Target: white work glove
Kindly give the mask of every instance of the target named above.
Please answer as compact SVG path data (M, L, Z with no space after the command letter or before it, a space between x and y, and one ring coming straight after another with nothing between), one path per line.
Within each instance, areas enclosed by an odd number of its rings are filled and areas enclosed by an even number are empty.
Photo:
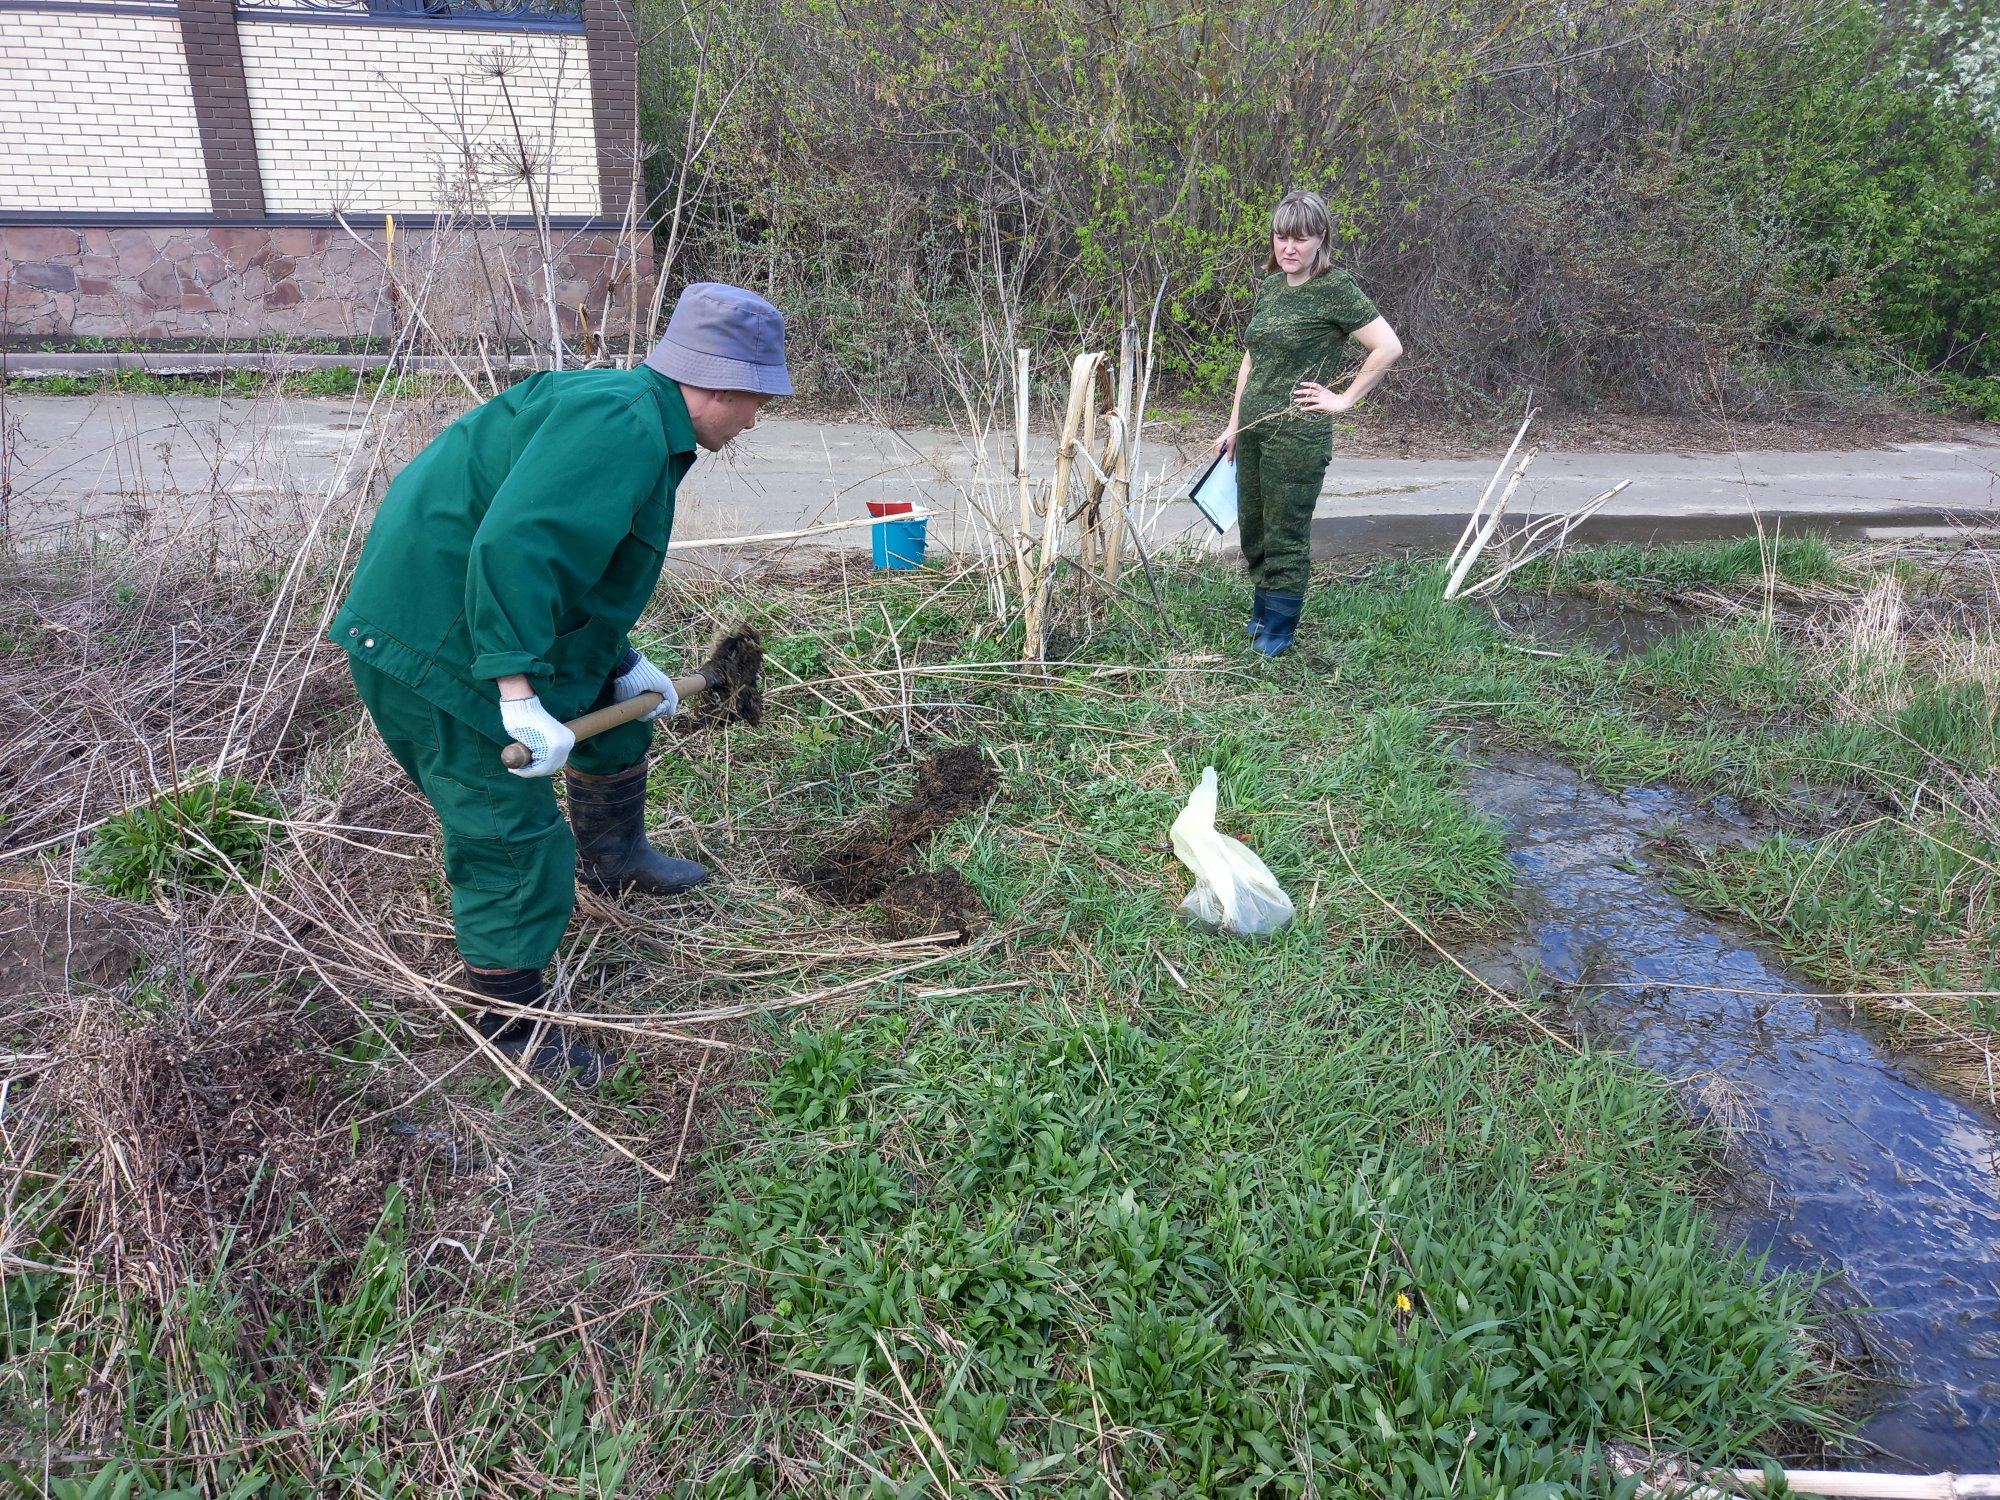
M501 700L500 707L504 727L512 739L526 746L534 756L527 766L517 769L510 768L511 774L525 778L549 777L562 768L576 742L574 732L544 709L537 695L521 699Z
M679 700L672 680L635 649L630 649L621 665L623 669L611 680L615 702L623 702L645 692L659 692L662 696L662 703L644 717L643 722L668 717L676 711Z

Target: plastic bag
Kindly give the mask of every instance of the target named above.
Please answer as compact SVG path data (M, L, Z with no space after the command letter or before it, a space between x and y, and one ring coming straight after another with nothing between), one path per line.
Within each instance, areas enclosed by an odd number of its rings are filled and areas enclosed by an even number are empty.
M1240 937L1260 937L1279 931L1293 919L1294 905L1260 857L1242 842L1219 832L1214 825L1219 798L1215 767L1208 766L1171 828L1171 839L1176 856L1196 876L1196 884L1178 908L1181 916L1198 927Z

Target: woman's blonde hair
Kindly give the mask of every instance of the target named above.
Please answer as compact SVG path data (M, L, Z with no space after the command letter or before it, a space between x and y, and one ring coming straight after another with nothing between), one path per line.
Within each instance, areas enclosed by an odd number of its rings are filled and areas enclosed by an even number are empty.
M1321 243L1308 272L1309 280L1331 268L1331 226L1330 213L1323 198L1310 190L1297 190L1285 194L1274 211L1272 221L1272 236L1319 237ZM1267 261L1266 271L1280 270L1276 255L1272 252Z

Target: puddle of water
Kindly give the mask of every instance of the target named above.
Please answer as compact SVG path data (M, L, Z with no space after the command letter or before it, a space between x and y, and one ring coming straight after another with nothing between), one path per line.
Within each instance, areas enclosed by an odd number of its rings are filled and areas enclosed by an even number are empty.
M1601 989L1592 995L1589 1024L1624 1041L1635 1060L1672 1078L1704 1076L1741 1104L1736 1150L1758 1185L1756 1205L1730 1220L1734 1236L1784 1269L1838 1269L1866 1311L1858 1317L1870 1350L1895 1381L1866 1420L1861 1436L1890 1458L1919 1470L1992 1471L2000 1467L2000 1122L1930 1087L1912 1062L1897 1057L1839 1007L1805 998L1806 986L1760 955L1728 927L1688 911L1652 875L1631 870L1644 838L1673 821L1696 837L1741 836L1686 794L1653 789L1608 794L1553 763L1526 757L1497 757L1470 770L1470 791L1480 809L1506 823L1530 923L1516 958L1534 963L1545 978L1570 985L1703 985L1718 989Z
M1503 629L1558 648L1585 643L1612 658L1638 656L1689 628L1698 619L1692 611L1674 607L1627 607L1567 594L1541 595L1503 594L1493 605Z

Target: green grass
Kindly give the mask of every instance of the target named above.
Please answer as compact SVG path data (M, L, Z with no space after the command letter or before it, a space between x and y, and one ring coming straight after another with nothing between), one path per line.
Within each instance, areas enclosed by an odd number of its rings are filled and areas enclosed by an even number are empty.
M34 346L42 352L139 352L172 353L241 351L250 349L274 352L333 354L348 352L387 352L392 340L382 336L343 338L301 336L296 333L269 333L249 339L215 342L192 339L145 340L88 335L76 335L61 339L41 339Z
M196 1270L164 1304L109 1280L7 1279L7 1419L45 1432L113 1370L94 1430L113 1464L65 1463L58 1491L428 1495L441 1483L700 1496L944 1493L979 1483L1061 1495L1526 1494L1610 1488L1591 1456L1614 1437L1730 1462L1799 1451L1831 1423L1804 1287L1718 1249L1700 1212L1713 1149L1661 1086L1609 1056L1557 1049L1432 961L1348 872L1343 847L1382 896L1427 925L1460 933L1511 921L1502 842L1458 790L1461 733L1625 727L1611 754L1627 770L1697 754L1666 708L1726 683L1745 710L1796 706L1785 655L1742 630L1627 664L1522 656L1479 613L1443 602L1435 569L1402 564L1316 595L1302 650L1270 667L1241 649L1242 584L1206 570L1172 582L1172 638L1129 616L1076 645L1048 685L919 678L917 727L942 714L941 740L981 739L1005 771L1001 798L938 837L928 859L958 865L992 908L995 939L804 1023L761 1023L692 1198L667 1196L607 1159L622 1188L586 1232L565 1202L421 1174L393 1192L372 1225L277 1289L256 1269L269 1247L189 1248ZM868 916L813 908L771 873L908 787L899 718L785 692L761 729L657 762L654 790L746 875L717 898L843 934ZM814 679L892 663L890 633L927 663L1009 661L971 582L875 577L851 617L841 591L774 584L753 602L776 662ZM1164 838L1195 777L1218 766L1225 830L1252 842L1300 906L1294 928L1258 946L1201 935L1173 918L1187 883ZM681 1126L681 1083L632 1072L591 1108L603 1126L664 1161ZM523 1129L546 1112L476 1071L449 1084L458 1107ZM384 1012L327 1066L336 1082L408 1037ZM51 1264L80 1253L52 1187L26 1209ZM1726 736L1700 762L1709 779L1745 776ZM651 643L672 657L695 649L678 615ZM379 1105L351 1143L358 1165L380 1147ZM722 978L701 996L754 999L757 984ZM728 844L723 818L778 828ZM851 960L815 977L830 984L868 968ZM485 1246L472 1265L438 1238Z
M421 395L434 381L432 377L416 375L390 375L382 368L363 371L344 365L282 375L241 367L210 375L157 375L146 371L125 369L80 375L15 376L6 382L7 394L25 396L94 396L103 394L224 396L244 399L273 395L300 397L338 397L383 390L385 395L396 397Z
M1445 603L1435 565L1396 562L1314 593L1299 651L1270 665L1243 650L1244 585L1214 568L1172 577L1166 630L1121 605L1041 683L962 671L910 683L915 748L977 739L1004 771L1000 798L935 838L926 861L959 866L992 910L991 938L852 998L734 1034L757 1053L717 1065L727 1109L673 1193L583 1143L565 1120L475 1068L443 1086L457 1112L529 1141L490 1178L413 1171L329 1252L276 1288L261 1270L269 1244L187 1245L189 1271L163 1300L118 1279L19 1271L4 1281L5 1420L35 1433L94 1399L91 1440L116 1461L60 1466L71 1492L427 1495L445 1486L704 1496L950 1493L988 1485L1027 1495L1547 1494L1615 1490L1593 1457L1612 1438L1730 1463L1812 1453L1846 1393L1822 1367L1804 1285L1718 1249L1702 1212L1716 1144L1681 1115L1671 1091L1610 1055L1560 1049L1431 958L1348 868L1410 917L1455 939L1513 922L1500 832L1471 813L1459 781L1466 738L1546 749L1612 786L1665 779L1792 817L1798 831L1744 853L1682 849L1675 877L1699 904L1751 918L1800 965L1834 979L2000 988L1990 905L1994 700L1911 662L1900 708L1870 716L1844 704L1838 663L1782 619L1699 626L1636 657L1526 653L1480 609ZM777 580L746 598L677 597L646 639L657 660L693 656L693 606L762 625L773 664L766 725L662 748L653 793L728 866L713 899L773 952L827 946L808 983L729 968L663 975L630 1003L667 1010L832 986L882 967L840 952L872 916L817 907L782 874L910 787L900 702L831 681L909 661L965 669L1014 659L975 585L923 574L819 586ZM1187 883L1165 831L1205 764L1218 767L1224 830L1252 843L1300 907L1294 928L1257 946L1199 934L1173 918ZM1765 597L1755 546L1573 555L1541 586L1651 596L1692 587ZM653 1162L674 1156L690 1064L626 1069L591 1116ZM58 1156L21 1201L22 1255L52 1265L94 1255ZM1868 569L1813 542L1786 542L1772 588L1857 595ZM404 1020L383 1007L321 1062L331 1088L414 1043ZM618 930L584 925L571 938L584 989L628 973ZM164 1025L201 990L168 967L129 1003L129 1026ZM380 1152L384 1100L355 1106L356 1170ZM442 898L416 883L373 919L404 924ZM1861 810L1845 832L1825 816L1835 794ZM301 1200L278 1241L317 1222Z
M1703 908L1739 918L1766 934L1798 967L1833 987L1850 990L1986 992L1925 1000L1932 1012L1989 1035L2000 1035L2000 938L2000 915L1981 893L1990 889L2000 853L1991 831L1956 817L1939 815L1917 824L1883 822L1814 840L1781 833L1748 850L1695 852L1682 860L1675 887Z
M1758 581L1768 573L1786 583L1797 585L1832 582L1841 577L1842 568L1824 537L1804 536L1737 539L1669 547L1626 544L1567 550L1558 560L1535 564L1518 574L1521 587L1551 584L1569 590L1585 584L1615 584L1629 587L1686 588L1700 585L1727 586Z

